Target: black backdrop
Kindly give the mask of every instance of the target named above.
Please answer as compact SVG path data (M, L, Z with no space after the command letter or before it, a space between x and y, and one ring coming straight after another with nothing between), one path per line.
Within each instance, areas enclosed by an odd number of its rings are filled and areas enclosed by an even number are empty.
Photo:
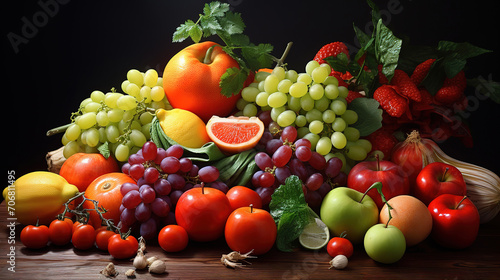
M5 168L16 172L16 177L32 171L46 169L45 153L60 147L60 136L45 137L45 133L48 129L67 123L71 112L76 111L80 102L96 89L106 91L113 87L119 87L129 69L134 68L144 71L153 67L161 73L169 58L190 43L172 43L171 39L176 27L187 19L197 19L205 1L195 0L174 1L160 0L126 1L98 1L42 0L37 1L11 1L2 13L3 72L2 79L3 149L7 156L3 156ZM321 46L332 41L344 41L354 52L356 44L352 27L353 23L362 29L370 26L370 9L364 0L344 1L289 1L233 0L229 2L233 11L241 13L247 26L245 32L254 43L272 43L275 47L274 56L280 56L287 42L293 41L294 45L287 59L290 68L301 70ZM489 78L500 81L499 65L500 39L497 24L496 2L481 3L468 1L463 5L456 1L442 1L392 0L388 1L375 1L383 12L385 20L398 36L409 36L413 44L435 45L439 40L466 41L495 52L470 60L467 76ZM464 148L460 142L454 140L443 143L444 150L455 157L484 166L500 174L500 167L496 159L500 153L500 146L495 136L499 127L500 107L488 99L475 104L476 108L466 120L470 124L475 143L474 148ZM14 34L24 37L14 45L10 39ZM474 88L468 88L468 94L474 95Z

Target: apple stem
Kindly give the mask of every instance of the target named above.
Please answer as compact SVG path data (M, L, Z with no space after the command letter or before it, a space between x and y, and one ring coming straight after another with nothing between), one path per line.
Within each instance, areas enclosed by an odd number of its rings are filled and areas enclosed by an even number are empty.
M201 182L201 190L202 194L206 194L204 193L205 183L204 182Z
M251 204L249 205L250 209L250 213L253 213L253 204Z
M380 158L379 154L375 154L375 156L377 164L377 171L380 171Z
M204 64L208 64L212 63L212 61L211 57L214 49L216 45L214 45L210 47L207 51L204 57L203 62Z
M446 167L446 168L442 176L441 181L442 182L446 181L445 180L445 177L448 171L449 171L449 167Z
M465 194L464 196L459 202L455 208L455 210L458 209L458 208L467 197Z

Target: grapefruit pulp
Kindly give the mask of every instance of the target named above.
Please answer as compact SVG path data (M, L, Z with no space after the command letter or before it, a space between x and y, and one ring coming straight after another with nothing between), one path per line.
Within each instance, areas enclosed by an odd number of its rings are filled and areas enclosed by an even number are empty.
M207 133L210 138L217 146L222 151L228 153L238 153L252 148L256 146L263 134L264 130L264 123L257 117L237 117L231 116L226 118L222 118L217 116L213 116L206 125Z

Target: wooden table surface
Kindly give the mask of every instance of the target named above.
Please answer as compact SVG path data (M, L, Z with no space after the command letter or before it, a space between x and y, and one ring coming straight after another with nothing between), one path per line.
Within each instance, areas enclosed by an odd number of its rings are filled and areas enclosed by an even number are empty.
M155 278L176 279L499 279L500 269L500 216L497 216L494 220L481 226L477 240L471 247L463 250L451 250L440 247L429 239L416 246L409 248L401 260L393 265L383 265L375 262L368 257L361 246L356 246L347 268L343 270L328 269L330 258L325 250L313 251L300 248L293 252L286 253L273 249L266 254L250 260L252 264L243 268L235 269L225 268L220 261L221 255L231 252L223 240L206 243L190 243L187 249L179 253L166 253L156 244L148 243L146 256L157 256L166 261L168 273L161 275L152 275L145 271L138 271L136 279L151 279ZM109 262L113 262L120 274L112 279L127 279L124 272L133 267L130 260L115 260L107 254L97 249L82 251L74 249L71 244L61 247L51 245L42 250L32 250L25 248L19 240L19 236L22 226L17 224L15 228L15 243L9 238L11 234L5 202L0 205L0 253L2 260L0 279L107 279L100 272ZM13 259L16 263L8 263ZM12 266L16 272L11 272Z

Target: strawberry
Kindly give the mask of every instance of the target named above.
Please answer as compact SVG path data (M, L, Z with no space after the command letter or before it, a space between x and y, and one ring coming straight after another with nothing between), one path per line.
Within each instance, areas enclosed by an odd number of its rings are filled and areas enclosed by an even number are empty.
M414 84L418 86L424 79L427 75L433 63L434 63L436 59L429 59L425 61L416 66L411 76L412 77L410 77Z
M347 46L342 42L333 42L326 45L325 45L318 51L313 60L317 61L321 64L326 62L324 59L331 56L335 57L339 54L341 53L345 53L346 54L348 59L350 59L349 52ZM329 75L332 75L340 77L344 80L348 80L352 78L352 75L348 72L344 73L336 71L332 68L331 74Z
M342 42L333 42L323 46L317 53L314 58L314 60L319 62L321 64L327 62L323 59L330 56L332 56L336 57L338 54L342 52L346 54L348 59L349 59L349 53L348 49L344 43Z
M398 94L396 90L395 91L396 86L387 85L383 85L376 89L374 93L373 98L378 101L383 109L391 116L396 117L400 117L407 111L408 107L408 99Z
M366 139L369 140L372 145L372 151L378 150L384 152L384 160L390 160L394 146L399 142L397 140L390 130L381 128L367 136Z
M463 94L463 91L457 86L444 86L435 94L434 99L437 103L447 105L451 104L461 99Z
M438 91L434 97L435 101L442 104L448 105L456 102L462 99L464 95L464 93L466 86L466 79L464 71L460 71L458 74L451 78L447 78L444 80L442 88L438 90Z
M421 101L421 95L419 90L415 84L410 78L407 73L401 70L397 69L396 69L392 78L390 84L393 85L397 86L398 90L397 89L398 93L414 101L419 102Z
M350 104L352 101L353 100L357 98L364 97L365 97L365 96L357 91L355 91L349 90L348 96L346 98L347 103Z

